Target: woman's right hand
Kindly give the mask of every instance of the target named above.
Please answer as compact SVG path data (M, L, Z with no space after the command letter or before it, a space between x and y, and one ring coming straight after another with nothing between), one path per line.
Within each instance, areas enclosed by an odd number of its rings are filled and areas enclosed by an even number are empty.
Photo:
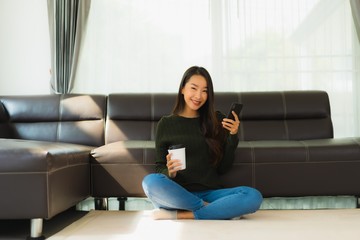
M170 153L166 155L167 164L166 165L168 169L168 174L170 178L175 178L177 173L179 170L181 166L181 164L180 160L176 159L171 159L171 153Z

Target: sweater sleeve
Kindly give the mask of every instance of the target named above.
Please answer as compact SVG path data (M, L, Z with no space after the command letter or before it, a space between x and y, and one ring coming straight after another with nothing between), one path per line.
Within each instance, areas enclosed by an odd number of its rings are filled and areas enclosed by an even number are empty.
M164 118L162 118L158 123L156 132L155 143L156 156L155 163L156 164L155 168L155 172L164 174L168 176L168 170L166 166L167 161L166 160L167 151L166 138L166 126Z
M219 174L223 174L227 172L233 165L235 157L235 151L237 147L239 140L237 134L233 135L228 134L226 142L224 148L224 153L223 158L218 167L218 172Z
M218 167L218 172L219 174L223 174L230 170L233 165L235 157L235 152L237 148L239 140L238 135L239 134L236 134L232 135L227 132L226 138L224 144L224 151L222 160L220 163ZM218 112L218 117L219 115L222 118L226 116Z

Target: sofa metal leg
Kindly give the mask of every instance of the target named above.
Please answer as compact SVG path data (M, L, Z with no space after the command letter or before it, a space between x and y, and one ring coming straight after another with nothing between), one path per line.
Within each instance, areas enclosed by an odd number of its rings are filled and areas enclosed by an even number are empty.
M125 203L127 199L127 197L120 197L118 198L119 204L119 210L125 210Z
M43 219L41 218L33 218L35 219L31 219L30 227L31 227L30 231L30 235L27 239L37 240L44 239L46 238L43 235L42 237L43 223Z
M95 203L95 210L108 210L108 199L106 198L96 198L94 199Z

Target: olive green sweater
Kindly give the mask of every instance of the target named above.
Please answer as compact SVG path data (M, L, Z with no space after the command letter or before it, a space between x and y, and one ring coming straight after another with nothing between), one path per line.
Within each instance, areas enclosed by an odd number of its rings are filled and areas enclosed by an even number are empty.
M237 134L233 135L228 134L225 142L223 158L219 165L216 167L209 161L209 148L200 130L200 123L199 118L187 118L175 115L171 115L162 117L157 126L156 139L156 170L158 173L162 173L168 176L168 170L166 166L166 156L168 153L168 149L171 145L182 144L186 147L186 169L178 171L176 177L172 179L190 191L199 191L213 189L217 189L222 187L220 182L219 175L224 173L231 168L234 160L234 153L239 141ZM219 119L224 117L223 115L219 115Z

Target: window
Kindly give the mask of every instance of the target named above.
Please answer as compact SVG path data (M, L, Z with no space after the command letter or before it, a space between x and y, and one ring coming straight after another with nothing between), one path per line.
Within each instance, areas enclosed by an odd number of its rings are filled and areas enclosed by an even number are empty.
M92 0L87 32L76 75L75 92L84 93L139 92L177 92L182 73L192 65L200 65L208 69L213 78L215 91L264 91L318 89L328 91L331 101L333 122L336 136L351 136L360 134L357 128L357 96L360 67L359 44L354 28L349 1L342 0L198 0L106 0Z

